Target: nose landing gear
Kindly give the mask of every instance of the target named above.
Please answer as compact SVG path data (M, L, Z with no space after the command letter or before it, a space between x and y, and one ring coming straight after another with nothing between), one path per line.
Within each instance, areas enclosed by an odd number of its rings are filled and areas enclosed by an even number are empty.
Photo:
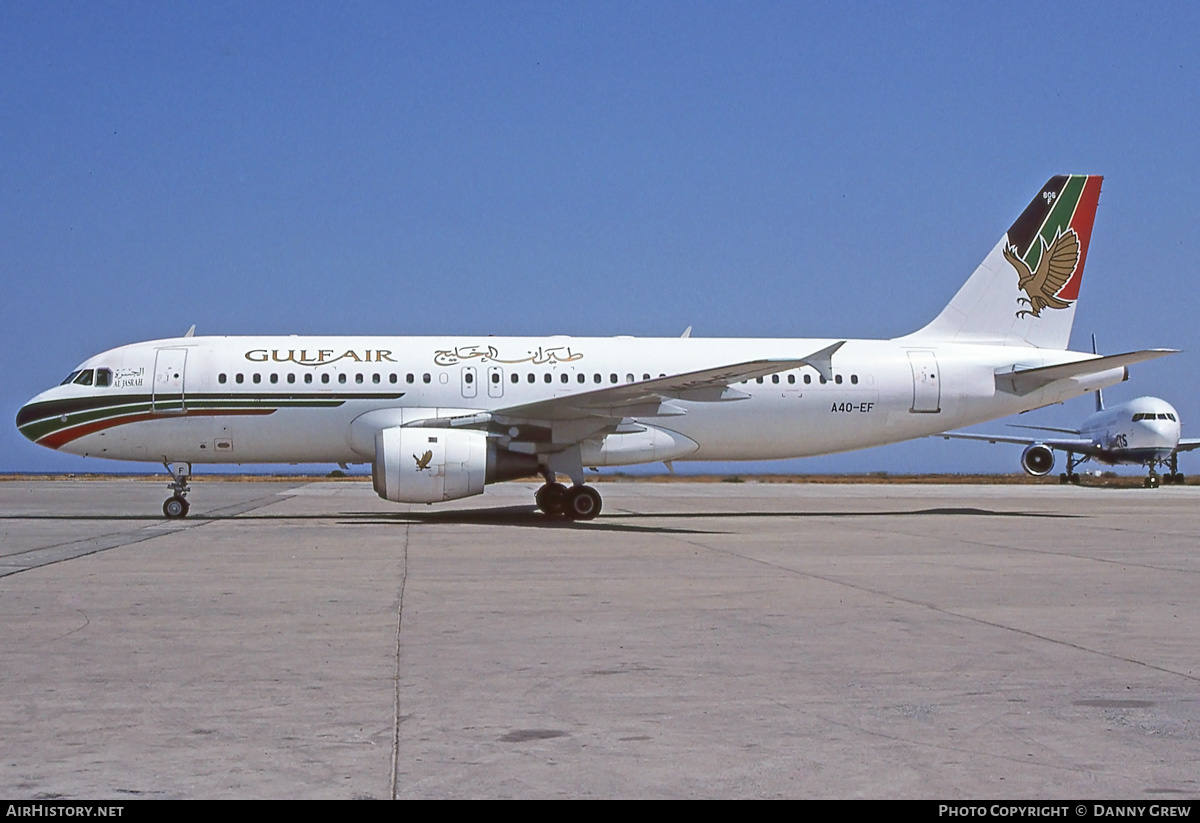
M190 508L186 496L190 490L189 482L191 467L190 463L164 463L164 466L172 476L173 482L167 486L175 493L164 502L162 509L164 515L169 519L180 519L186 517Z

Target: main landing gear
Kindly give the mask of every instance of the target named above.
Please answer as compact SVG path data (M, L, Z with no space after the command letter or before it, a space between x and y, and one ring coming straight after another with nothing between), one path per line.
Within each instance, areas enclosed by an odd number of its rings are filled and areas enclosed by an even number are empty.
M1170 470L1169 473L1163 475L1162 480L1165 485L1184 485L1186 476L1178 471L1178 454L1173 452L1168 459L1167 463Z
M1080 475L1075 472L1075 468L1080 461L1076 461L1074 453L1067 452L1067 461L1066 472L1060 474L1060 483L1065 484L1069 484L1080 485Z
M545 475L546 482L535 494L536 505L543 512L551 516L561 515L571 520L591 520L601 513L602 506L602 498L594 488L579 483L569 488L555 481L554 476L548 472Z
M190 463L164 463L164 467L172 474L173 482L167 487L173 490L174 494L164 502L162 509L165 516L170 519L181 519L187 516L190 507L185 497L190 490L188 482L190 475L191 467Z

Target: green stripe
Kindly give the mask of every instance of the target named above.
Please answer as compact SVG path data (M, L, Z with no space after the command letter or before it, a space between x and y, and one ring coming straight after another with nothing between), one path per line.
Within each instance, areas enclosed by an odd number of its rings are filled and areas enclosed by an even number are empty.
M1059 230L1065 230L1069 225L1083 191L1087 177L1082 175L1072 175L1057 198L1039 234L1042 242L1034 242L1025 260L1031 270L1036 271L1042 255L1043 247L1052 243Z

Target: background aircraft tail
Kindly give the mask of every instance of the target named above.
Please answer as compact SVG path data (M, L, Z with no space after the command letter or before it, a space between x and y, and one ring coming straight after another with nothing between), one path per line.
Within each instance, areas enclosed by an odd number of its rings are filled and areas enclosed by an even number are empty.
M928 325L903 339L924 344L938 342L1002 344L1067 349L1103 177L1091 175L1060 175L1047 182L942 312Z

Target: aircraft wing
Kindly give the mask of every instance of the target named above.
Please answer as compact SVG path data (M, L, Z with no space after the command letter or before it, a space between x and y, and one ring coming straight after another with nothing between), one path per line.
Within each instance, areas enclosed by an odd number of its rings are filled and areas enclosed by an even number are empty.
M1180 440L1175 450L1179 452L1189 451L1200 448L1200 439L1192 438L1185 438Z
M1179 352L1173 349L1149 349L1076 361L1063 364L995 373L995 381L997 390L1020 396L1029 394L1055 381L1075 377L1082 377Z
M673 405L671 401L723 402L745 399L748 395L731 387L735 383L810 365L829 380L831 376L831 357L846 341L840 341L802 358L790 359L760 359L568 394L535 402L502 408L461 418L426 419L413 424L420 426L447 426L476 425L491 420L504 423L550 423L585 419L618 421L627 417L676 416L687 413L683 408Z
M1032 438L1003 435L978 434L958 432L946 432L935 436L945 439L957 439L981 441L992 443L1008 443L1028 446L1038 444L1057 450L1088 456L1098 456L1102 450L1093 440L1080 438Z

